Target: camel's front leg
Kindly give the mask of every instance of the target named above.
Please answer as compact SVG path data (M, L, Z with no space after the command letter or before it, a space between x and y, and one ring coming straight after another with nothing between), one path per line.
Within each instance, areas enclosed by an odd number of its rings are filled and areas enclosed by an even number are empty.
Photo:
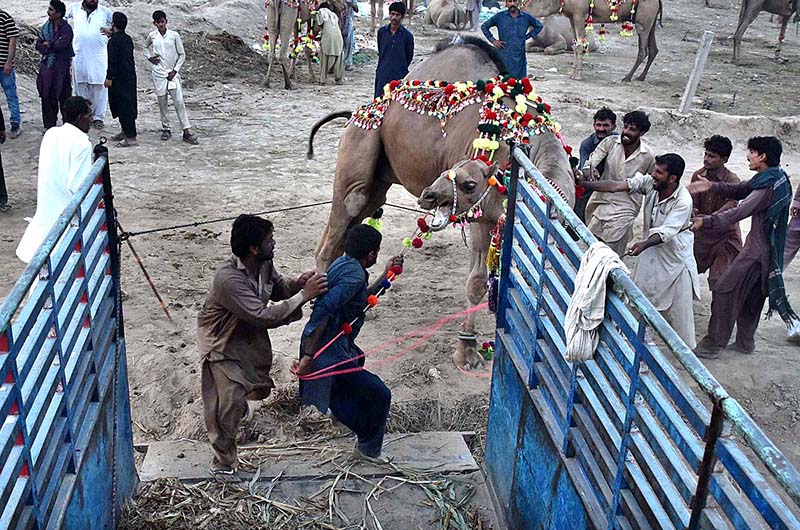
M466 291L468 308L472 308L481 303L487 291L487 272L486 259L491 239L489 225L481 223L473 223L470 227L471 252L470 259L470 269L466 284ZM456 351L453 356L453 360L457 367L468 369L482 367L483 359L478 352L478 340L475 330L475 323L476 313L472 312L467 315L463 323Z
M775 60L780 63L786 62L781 53L782 45L785 39L786 29L790 19L790 15L786 15L788 16L782 17L781 27L778 39L778 45L777 49L775 53Z
M575 14L571 20L572 29L575 39L573 43L573 68L570 77L575 80L581 80L582 72L581 74L584 51L582 42L585 37L585 30L584 17L580 14Z
M267 24L269 51L268 54L268 67L265 86L270 89L271 79L271 75L277 52L277 45L279 34L279 22L278 18L277 5L280 2L272 1L267 7Z

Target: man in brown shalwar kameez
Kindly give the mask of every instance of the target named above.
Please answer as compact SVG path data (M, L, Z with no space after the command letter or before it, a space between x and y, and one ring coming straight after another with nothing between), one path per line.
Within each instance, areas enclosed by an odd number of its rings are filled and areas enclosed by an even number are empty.
M720 196L740 200L739 204L729 210L695 218L692 227L695 232L704 227L715 229L734 223L751 216L751 230L741 251L712 289L711 315L706 336L700 342L694 352L700 357L714 358L727 346L735 324L737 331L732 350L748 354L755 352L754 337L765 300L769 299L769 313L777 311L790 330L798 328L800 324L786 297L782 276L783 256L791 193L791 187L787 176L780 166L782 147L779 140L773 137L755 137L748 141L748 159L750 169L757 172L749 181L736 184L713 182L700 178L688 186L691 193L712 191Z
M694 245L694 254L699 274L709 271L708 278L709 287L713 289L717 281L741 250L742 246L740 229L737 223L716 228L705 226L695 234ZM725 166L732 151L732 145L729 139L715 134L704 142L705 151L702 168L693 173L691 182L697 182L701 177L711 182L722 182L736 185L740 182L739 177ZM709 191L696 194L693 198L695 215L710 215L736 207L737 201Z
M211 470L213 474L234 475L237 460L236 433L249 408L247 401L267 398L274 384L270 376L272 353L268 330L288 324L301 318L301 305L326 291L327 278L311 271L301 274L297 280L287 281L276 270L272 261L274 252L273 226L270 221L251 215L240 215L233 224L231 235L232 257L219 267L198 318L198 348L203 360L201 379L205 422L214 455Z

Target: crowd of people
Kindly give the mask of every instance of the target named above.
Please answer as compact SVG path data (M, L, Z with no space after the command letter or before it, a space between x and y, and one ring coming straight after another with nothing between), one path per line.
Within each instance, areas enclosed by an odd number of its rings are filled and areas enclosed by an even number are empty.
M782 143L775 137L752 137L747 143L747 158L753 177L743 182L725 166L734 149L731 140L718 134L705 139L703 167L693 173L688 187L681 184L686 162L675 152L656 156L643 138L651 128L647 114L638 110L623 115L621 134L616 133L616 114L604 107L594 115L594 132L581 143L576 183L587 192L576 201L575 211L595 236L621 256L637 256L632 279L689 347L700 357L713 358L726 348L736 326L736 335L732 350L749 355L755 351L755 334L766 300L769 314L776 312L786 324L788 340L800 341L800 320L788 302L781 272L791 262L800 246L800 187L792 199L790 180L781 167ZM692 302L700 296L698 275L707 271L712 296L711 314L706 335L697 343ZM633 225L642 209L644 226L643 239L633 242ZM738 222L749 217L752 230L743 246Z
M40 56L36 84L41 103L42 124L45 136L57 125L60 112L63 125L71 123L65 114L66 101L72 96L78 96L89 102L92 108L92 127L102 131L107 108L119 120L121 132L111 138L119 148L137 146L137 83L133 40L126 32L128 21L125 13L112 11L95 0L84 0L67 6L60 0L51 0L47 10L47 20L40 28L34 45ZM145 55L152 65L151 76L161 114L162 129L161 140L170 140L171 134L168 113L168 97L172 99L183 132L182 140L193 145L200 143L190 128L182 93L180 70L185 60L185 51L179 34L167 28L167 15L161 10L153 12L154 28L143 44ZM17 138L21 133L21 117L14 63L20 30L11 16L0 8L0 78L10 112L9 131L5 130L4 117L0 109L0 144L7 138ZM7 211L10 206L0 157L0 211Z

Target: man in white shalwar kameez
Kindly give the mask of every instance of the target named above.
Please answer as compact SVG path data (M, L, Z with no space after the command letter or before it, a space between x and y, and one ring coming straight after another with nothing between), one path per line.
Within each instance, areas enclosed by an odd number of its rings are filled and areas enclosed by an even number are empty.
M678 154L666 154L655 158L655 168L651 176L640 173L622 182L579 182L589 190L605 192L624 192L644 195L644 239L631 245L627 253L637 257L633 277L634 282L683 340L692 350L696 345L695 330L692 304L693 298L699 299L700 288L693 248L694 244L694 235L688 228L691 224L693 205L691 193L679 182L686 166L684 161Z
M93 114L91 104L85 99L79 96L72 96L66 100L62 112L65 123L61 126L49 128L42 140L39 156L36 211L17 248L16 254L24 263L29 263L64 210L80 187L81 181L88 173L92 165L93 148L87 133L91 127Z
M156 29L150 32L145 40L144 53L145 57L152 65L151 74L160 112L162 127L161 140L165 141L170 139L171 135L168 113L168 96L172 99L183 133L183 141L196 146L199 142L196 137L191 131L183 96L181 80L179 72L186 58L183 44L180 36L177 32L167 29L167 21L166 14L160 10L156 10L152 16Z
M80 3L73 3L67 7L65 19L73 29L73 39L72 44L75 54L73 61L73 94L87 99L93 105L93 125L98 129L102 129L108 100L108 92L104 85L108 65L107 48L108 36L111 30L113 12L107 7L98 5L98 0L84 0Z

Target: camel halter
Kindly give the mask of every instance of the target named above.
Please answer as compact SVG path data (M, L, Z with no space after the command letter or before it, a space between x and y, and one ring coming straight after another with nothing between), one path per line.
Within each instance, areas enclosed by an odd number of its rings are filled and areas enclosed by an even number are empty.
M494 186L488 185L473 205L460 214L457 214L458 194L455 171L473 159L468 159L460 162L447 172L447 178L451 181L452 187L453 197L451 209L450 219L454 219L453 222L464 221L467 217L471 217L470 212L475 213L480 210L480 205ZM481 217L479 215L475 218Z

